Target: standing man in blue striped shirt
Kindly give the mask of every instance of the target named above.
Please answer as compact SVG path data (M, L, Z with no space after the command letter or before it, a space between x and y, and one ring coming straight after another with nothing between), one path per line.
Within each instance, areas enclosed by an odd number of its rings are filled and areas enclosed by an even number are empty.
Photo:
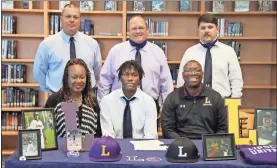
M74 58L79 58L83 59L86 63L90 71L91 75L91 79L92 87L94 87L99 79L99 74L102 66L101 61L101 55L99 46L96 40L78 31L80 24L80 12L79 8L72 4L67 4L64 8L61 14L61 20L62 30L58 33L42 41L36 53L33 71L33 75L35 79L39 84L41 89L48 92L56 92L61 88L62 84L62 77L64 70L64 68L69 59Z
M173 84L172 79L166 57L162 49L156 45L152 43L147 41L147 38L149 31L145 21L141 16L133 16L130 20L128 24L128 29L129 41L123 42L112 47L109 53L101 71L99 83L97 97L98 95L98 101L100 102L102 98L106 95L111 91L121 88L121 83L119 79L117 69L126 61L130 60L134 60L138 62L142 67L146 75L143 77L139 87L140 87L142 91L146 93L154 99L156 103L157 109L159 112L159 107L158 100L160 95L163 101L164 101L168 94L173 91Z

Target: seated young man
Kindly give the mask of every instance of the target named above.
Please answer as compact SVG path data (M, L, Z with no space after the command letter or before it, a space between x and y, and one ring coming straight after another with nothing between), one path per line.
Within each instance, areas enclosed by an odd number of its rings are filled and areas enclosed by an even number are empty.
M100 115L100 119L102 131L102 135L108 135L114 138L118 138L149 139L157 139L157 112L155 103L152 97L143 92L139 87L139 85L144 74L144 72L141 66L133 60L124 62L119 68L118 71L118 77L121 82L122 86L120 89L115 90L108 95L104 96L100 104L101 110Z
M163 134L164 138L170 138L174 139L182 137L187 137L193 139L197 139L201 138L202 134L207 134L226 133L228 128L227 123L227 112L224 103L224 101L219 93L209 87L204 86L201 82L203 77L203 73L201 65L197 61L191 60L184 65L183 72L183 78L185 82L183 86L174 90L166 99L163 106L162 115L162 126Z

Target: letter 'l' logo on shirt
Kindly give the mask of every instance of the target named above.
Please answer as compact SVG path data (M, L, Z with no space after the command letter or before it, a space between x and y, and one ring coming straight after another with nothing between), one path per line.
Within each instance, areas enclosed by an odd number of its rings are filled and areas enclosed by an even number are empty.
M102 145L101 148L102 146L102 151L101 156L110 156L110 152L107 152L106 154L106 145Z
M187 157L187 153L183 153L185 154L181 153L183 152L182 148L183 150L183 146L178 146L179 150L178 158L179 157Z
M205 101L203 105L204 106L212 106L212 105L209 99L207 98L209 97L205 97Z

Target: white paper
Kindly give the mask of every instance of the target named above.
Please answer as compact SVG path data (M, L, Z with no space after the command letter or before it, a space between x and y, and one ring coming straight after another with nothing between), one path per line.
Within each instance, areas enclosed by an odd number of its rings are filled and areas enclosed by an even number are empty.
M162 145L164 144L164 143L158 140L140 140L138 141L130 141L130 144L131 142L134 146L134 149L137 150L167 150L167 146Z

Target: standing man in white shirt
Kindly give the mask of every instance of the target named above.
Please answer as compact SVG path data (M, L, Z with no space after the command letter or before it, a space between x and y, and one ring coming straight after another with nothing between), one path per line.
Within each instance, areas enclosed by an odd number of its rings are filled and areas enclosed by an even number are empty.
M124 62L119 68L118 71L118 77L122 84L122 88L112 91L109 95L104 96L100 104L101 109L100 116L100 120L101 124L102 134L110 136L114 138L122 138L145 139L157 139L157 111L155 103L152 97L142 91L139 87L141 80L144 75L144 72L141 66L134 60Z
M32 120L30 124L29 129L40 129L41 135L41 148L43 149L45 147L45 143L48 143L47 139L45 142L44 130L44 126L41 120L40 119L38 114L36 112L34 115L34 120Z
M211 87L216 91L220 93L223 98L231 97L234 98L240 98L242 95L243 82L241 69L238 61L237 56L233 48L229 46L218 41L218 35L217 37L218 30L218 26L217 19L213 14L205 13L199 17L198 22L198 30L200 39L200 43L193 46L187 49L181 61L177 81L177 87L180 87L184 85L184 81L182 77L182 71L184 66L187 62L191 60L195 60L200 63L204 70L204 75L203 82L206 86Z

